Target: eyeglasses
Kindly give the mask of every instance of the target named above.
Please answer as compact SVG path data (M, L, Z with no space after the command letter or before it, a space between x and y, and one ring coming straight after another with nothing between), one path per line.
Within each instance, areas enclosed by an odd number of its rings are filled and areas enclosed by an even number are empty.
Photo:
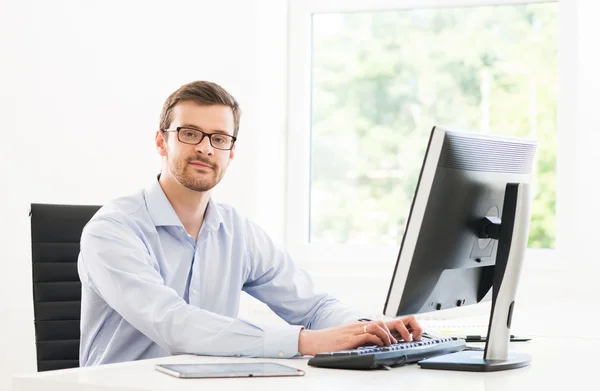
M199 144L203 141L204 137L208 137L211 145L213 148L221 150L231 150L236 140L236 137L230 135L218 133L206 133L196 129L184 127L177 127L176 129L166 130L161 130L164 132L177 132L179 141L186 144L195 145Z

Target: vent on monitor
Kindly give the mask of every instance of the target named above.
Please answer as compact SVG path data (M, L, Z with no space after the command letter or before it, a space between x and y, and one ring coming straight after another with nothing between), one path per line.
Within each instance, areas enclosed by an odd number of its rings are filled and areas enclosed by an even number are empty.
M536 142L527 143L521 140L499 139L494 139L494 136L487 137L483 134L470 136L460 135L448 132L440 161L440 165L446 168L475 171L498 172L520 174L531 174L536 147Z

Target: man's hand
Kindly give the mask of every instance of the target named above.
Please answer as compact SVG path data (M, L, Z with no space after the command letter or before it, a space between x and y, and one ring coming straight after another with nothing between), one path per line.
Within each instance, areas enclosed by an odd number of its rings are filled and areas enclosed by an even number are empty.
M298 348L301 355L313 355L324 352L332 352L350 349L366 345L373 345L386 346L397 343L398 341L395 335L406 341L416 340L420 340L422 331L421 327L413 316L410 316L389 321L354 322L350 324L321 330L308 330L304 329L300 331Z
M422 335L423 330L419 324L414 316L410 316L401 318L386 322L386 325L396 339L400 338L405 341L420 340Z

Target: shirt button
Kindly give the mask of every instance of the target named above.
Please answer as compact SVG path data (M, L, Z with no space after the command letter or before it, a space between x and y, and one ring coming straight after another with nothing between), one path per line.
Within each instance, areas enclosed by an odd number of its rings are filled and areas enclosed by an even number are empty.
M279 356L282 357L284 357L284 352L279 352Z
M193 295L196 295L197 294L197 290L194 288L192 291Z

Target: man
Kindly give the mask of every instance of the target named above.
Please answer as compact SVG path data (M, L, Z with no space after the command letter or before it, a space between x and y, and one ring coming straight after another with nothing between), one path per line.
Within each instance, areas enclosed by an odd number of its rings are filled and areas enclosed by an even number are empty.
M420 339L421 328L412 316L388 322L359 321L359 316L328 295L316 293L309 276L294 264L286 252L276 246L265 232L230 206L216 203L211 197L211 189L219 183L234 155L240 120L240 106L229 93L214 83L201 81L185 84L165 101L155 138L157 150L163 160L161 174L148 187L132 195L117 199L104 206L85 227L82 233L78 269L82 287L80 365L84 366L151 358L184 353L207 355L269 357L291 357L352 348L367 344L387 345L398 342L391 333L396 330L404 340ZM246 292L265 303L290 325L259 326L237 318L241 291Z

